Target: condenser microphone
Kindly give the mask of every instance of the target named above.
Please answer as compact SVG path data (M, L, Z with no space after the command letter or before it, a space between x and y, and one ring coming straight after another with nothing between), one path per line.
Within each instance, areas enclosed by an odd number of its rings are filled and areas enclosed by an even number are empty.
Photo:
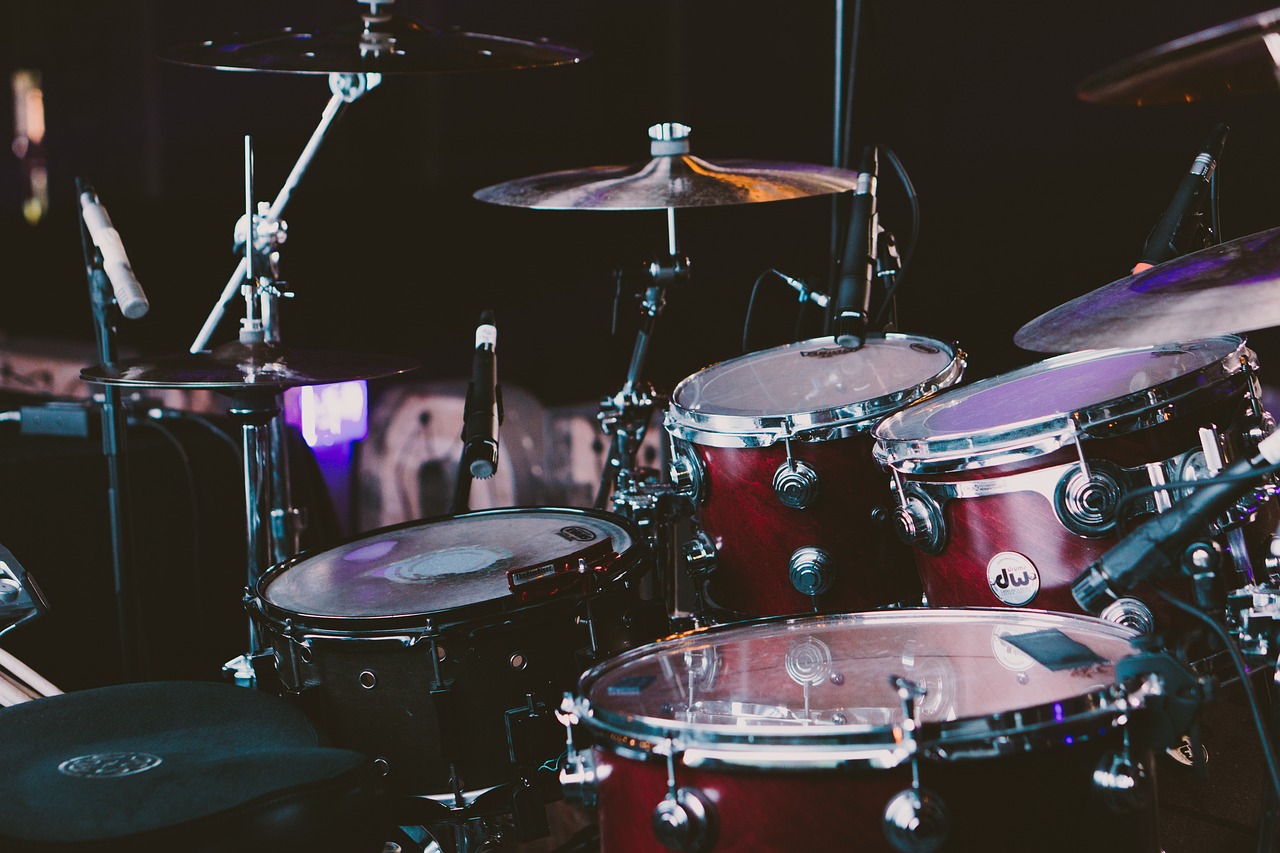
M87 183L80 181L80 199L83 220L94 244L102 255L103 269L111 283L117 304L122 314L128 319L139 319L149 311L149 303L127 257L122 241L97 195Z
M472 374L465 405L463 436L464 445L462 460L474 478L487 479L496 472L499 453L499 433L501 416L500 393L496 379L496 330L492 311L486 310L482 313L476 332Z
M833 308L831 328L835 341L839 346L856 349L862 346L867 332L877 227L876 199L877 179L877 148L871 144L864 151L850 214L850 225L842 257L841 272Z
M1205 248L1194 243L1205 202L1210 194L1211 180L1224 147L1229 128L1226 124L1218 123L1213 129L1209 138L1182 179L1171 201L1149 235L1139 262L1132 271L1136 273L1200 248Z

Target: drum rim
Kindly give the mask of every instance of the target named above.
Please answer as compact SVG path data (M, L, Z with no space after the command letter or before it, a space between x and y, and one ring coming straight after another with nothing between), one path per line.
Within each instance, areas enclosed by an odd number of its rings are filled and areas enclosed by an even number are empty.
M966 366L966 356L959 347L930 337L891 332L873 334L867 337L902 344L919 343L934 347L949 357L948 363L938 372L908 387L876 397L827 408L788 413L737 415L696 412L677 403L682 391L708 371L765 354L821 345L835 346L833 336L821 336L749 353L712 364L680 381L672 393L663 424L672 437L707 446L738 448L770 446L790 435L808 441L825 441L868 432L877 419L958 383Z
M1218 343L1228 347L1220 358L1195 370L1120 397L1103 400L1073 412L1062 412L971 431L924 435L893 435L905 418L918 416L923 409L912 407L911 411L895 412L877 423L872 432L875 442L873 457L882 465L905 474L950 473L1038 457L1071 445L1077 435L1083 440L1125 434L1150 426L1148 416L1160 422L1182 413L1184 404L1197 398L1196 392L1219 387L1257 369L1256 356L1241 336L1225 335L1184 342L1173 342L1139 347L1090 350L1057 356L966 385L953 387L929 401L934 404L953 396L966 400L976 391L1059 369L1134 353L1167 351L1174 348L1208 350Z
M671 719L632 716L593 705L586 694L604 674L689 636L712 636L757 625L814 624L837 621L951 620L1019 617L1024 624L1051 627L1068 622L1086 625L1114 638L1133 640L1139 635L1116 623L1090 616L1037 609L982 607L934 608L930 607L835 614L769 617L691 631L628 650L590 668L580 676L575 693L567 694L562 710L573 715L574 722L599 735L592 740L598 748L641 760L655 760L673 750L687 766L765 767L795 769L861 765L890 768L908 759L911 753L893 735L893 726L853 725L787 729L786 733L718 724L693 724ZM1102 732L1125 722L1125 715L1133 713L1123 690L1115 681L1064 700L942 722L929 722L921 724L921 748L927 756L944 760L1025 751L1059 740L1069 730L1077 743L1099 735L1098 721L1112 718L1102 726Z
M602 579L610 587L639 578L645 573L633 574L633 570L644 563L648 545L637 525L625 517L596 508L533 506L492 508L406 521L357 534L328 548L306 551L270 567L259 579L248 605L252 615L275 627L278 632L293 636L379 639L394 635L428 636L448 627L512 613L565 605L576 606L584 594L560 595L522 605L510 594L446 609L379 616L357 616L307 613L289 609L268 600L265 593L271 582L304 561L384 534L460 518L514 515L535 511L589 517L615 524L632 536L632 546L622 554Z

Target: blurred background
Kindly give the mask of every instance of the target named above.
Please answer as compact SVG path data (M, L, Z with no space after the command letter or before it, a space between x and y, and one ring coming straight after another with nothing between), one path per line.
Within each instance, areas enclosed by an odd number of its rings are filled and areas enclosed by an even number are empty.
M578 66L491 74L392 77L352 106L330 133L289 205L283 270L295 298L283 306L283 339L291 347L396 354L422 360L421 372L370 387L369 438L316 478L313 546L393 521L433 514L460 420L449 421L470 365L476 318L484 307L497 313L499 377L508 394L506 471L475 505L588 501L601 446L592 415L596 399L620 387L631 348L641 268L666 246L661 212L547 212L486 206L470 197L480 187L547 171L647 161L649 124L674 120L691 125L693 153L713 162L732 158L831 163L834 4L767 4L750 0L398 1L396 10L433 24L580 45L595 55ZM1047 309L1124 276L1216 120L1232 126L1219 174L1226 239L1280 225L1280 96L1144 109L1092 106L1073 96L1080 80L1142 50L1269 7L1264 2L1079 2L1067 6L997 0L974 4L866 0L851 122L852 152L873 141L895 150L919 193L922 216L918 248L898 299L901 330L958 342L970 357L969 379L989 376L1043 357L1014 347L1013 332ZM0 136L27 140L0 154L0 294L0 388L13 395L87 394L74 376L93 359L92 328L78 234L74 177L91 180L113 218L153 307L146 319L122 324L121 344L131 354L172 354L187 350L233 269L232 227L243 211L243 136L253 135L258 198L274 198L330 97L325 77L222 72L171 65L154 58L164 46L284 26L311 26L359 15L354 0L224 0L218 3L65 0L0 7ZM672 293L652 350L650 376L664 390L714 361L740 354L751 284L774 267L826 291L831 239L829 198L798 201L679 211L680 248L693 262L689 285ZM146 582L155 612L187 614L212 660L226 648L197 623L209 576L235 575L241 509L231 454L198 429L209 449L188 449L221 485L198 485L166 462L163 436L138 439L157 460L139 491L139 536L154 550ZM105 501L95 443L50 446L40 452L76 460L61 479L33 460L32 441L5 434L0 449L25 475L1 471L0 536L36 574L92 612L105 572ZM748 349L794 341L799 310L791 292L774 279L760 288ZM881 170L882 223L905 241L910 222L901 184ZM44 108L39 140L17 120L35 78ZM1267 379L1280 337L1264 331L1251 336ZM149 513L147 501L192 524L199 541ZM62 665L66 678L92 682L111 673ZM190 653L174 652L166 673L191 667ZM227 318L213 342L233 339L236 318ZM816 334L816 311L799 328ZM180 512L173 495L196 495Z

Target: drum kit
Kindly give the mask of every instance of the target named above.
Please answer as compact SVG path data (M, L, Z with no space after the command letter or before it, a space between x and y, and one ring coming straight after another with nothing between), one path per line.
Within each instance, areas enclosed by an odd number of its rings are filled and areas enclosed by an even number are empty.
M595 508L538 507L459 512L364 533L328 550L297 554L277 398L288 387L401 374L414 365L398 358L290 350L279 339L280 283L275 273L289 195L337 114L388 76L574 64L589 54L553 43L434 29L392 12L390 0L370 0L357 21L205 41L168 52L169 61L225 70L329 75L333 98L274 205L255 204L248 149L242 259L190 354L90 366L82 377L111 391L171 387L220 391L243 429L249 647L227 667L237 683L284 696L339 749L361 754L376 776L383 849L477 853L548 836L550 805L565 797L593 808L592 828L559 849L616 851L790 849L1160 851L1156 758L1195 734L1197 716L1216 688L1238 683L1257 722L1268 790L1280 780L1251 673L1273 673L1280 634L1279 433L1262 403L1257 358L1238 333L1280 324L1280 228L1166 260L1054 309L1017 332L1019 346L1060 355L990 379L961 384L967 356L954 344L891 330L816 337L731 358L690 375L664 396L645 379L646 359L669 290L690 275L675 228L679 209L868 191L867 173L826 166L693 157L687 125L653 125L648 162L594 167L521 178L476 191L479 201L533 209L665 211L667 251L649 264L637 337L623 386L598 408L610 449ZM1266 13L1158 48L1083 84L1086 101L1145 103L1218 96L1276 87L1280 13ZM662 407L669 454L664 472L640 466L637 450ZM206 349L224 309L240 294L246 307L237 341ZM113 838L161 838L141 818L110 823ZM1273 849L1280 804L1269 792L1258 849ZM123 775L143 776L161 760L139 745ZM0 606L24 591L22 576L0 576ZM107 752L119 731L61 752ZM844 259L877 270L875 248ZM871 247L881 230L871 207Z

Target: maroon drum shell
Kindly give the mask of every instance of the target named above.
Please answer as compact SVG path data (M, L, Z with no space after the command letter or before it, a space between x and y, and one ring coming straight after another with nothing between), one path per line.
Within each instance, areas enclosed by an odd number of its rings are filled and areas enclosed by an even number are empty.
M812 600L795 589L788 574L789 560L799 547L820 546L834 557L835 580L830 590L819 597L820 612L843 612L919 600L920 587L909 548L899 541L886 521L892 498L884 474L871 456L872 437L861 434L823 442L792 442L792 456L813 466L822 483L815 501L803 510L783 506L771 486L774 473L786 460L786 447L726 448L693 445L704 468L705 501L699 508L699 523L718 549L717 564L707 590L715 607L738 613L763 616L813 611Z
M1034 491L1013 491L948 499L941 505L945 539L939 553L930 553L918 547L913 549L926 599L931 606L1008 606L994 593L987 576L989 563L1001 552L1015 552L1031 561L1039 575L1039 592L1022 606L1076 613L1083 612L1070 593L1072 583L1092 562L1109 551L1132 525L1103 534L1082 535L1065 528L1048 496ZM1201 447L1198 428L1212 426L1227 433L1228 451L1236 459L1249 452L1243 440L1245 419L1252 406L1248 376L1242 372L1201 389L1179 403L1178 412L1166 421L1108 437L1082 439L1085 457L1130 469L1170 459ZM930 473L898 472L902 483L970 483L1078 463L1078 453L1069 446L1037 456L999 463L973 463L968 469ZM1265 550L1265 524L1254 523L1244 529L1251 556L1261 561ZM1155 611L1160 624L1171 616L1155 594L1144 586L1132 593ZM936 396L932 402L944 406L949 394L964 395L966 386ZM1260 515L1270 518L1276 511L1272 501L1262 508Z

